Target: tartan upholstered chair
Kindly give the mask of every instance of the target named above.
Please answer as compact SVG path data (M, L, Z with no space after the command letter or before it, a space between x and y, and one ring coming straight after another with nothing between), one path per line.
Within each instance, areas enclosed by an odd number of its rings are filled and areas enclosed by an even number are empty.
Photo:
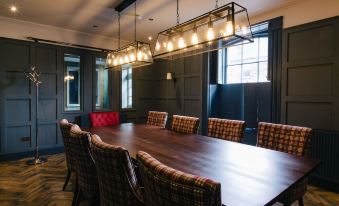
M63 190L64 192L68 183L72 172L75 173L76 171L75 159L74 154L74 146L69 139L71 127L73 126L73 124L68 122L66 119L62 119L59 123L59 125L61 132L63 140L64 145L64 149L66 158L66 162L68 171L67 176L65 182L63 186Z
M298 156L308 156L308 150L310 145L312 128L301 127L286 125L259 122L258 133L257 146L265 148L283 152L291 154ZM277 200L285 205L291 205L294 201L298 200L299 205L303 206L303 197L307 190L307 178L304 178L301 182L292 187L281 199Z
M145 124L157 126L165 128L167 120L168 114L167 112L150 111L148 113L147 123Z
M101 141L100 137L96 135L91 135L91 148L93 159L94 159L98 178L100 194L100 201L101 205L119 205L134 206L143 205L143 198L140 186L134 170L134 167L128 152L127 150L121 147L107 144Z
M150 206L171 206L175 205L186 206L221 206L221 184L211 180L185 173L171 168L164 165L145 152L139 151L137 154L137 159L144 188L145 198L144 196L145 205Z
M120 123L119 113L117 112L92 112L88 114L91 122L91 126L93 127L110 126L115 125L119 125Z
M200 122L199 118L193 117L183 116L177 115L173 115L173 117L171 129L174 131L178 132L191 134L199 132L198 131Z
M245 126L245 122L243 121L233 120L214 118L209 118L208 121L208 136L217 138L236 142L240 142L242 137L243 137L243 133Z
M76 147L74 153L76 161L77 181L77 189L73 198L73 205L78 205L81 200L83 193L91 197L92 202L96 201L99 196L99 189L98 182L95 165L90 153L90 148L89 141L90 135L88 132L82 131L78 125L72 125L70 133L70 140Z

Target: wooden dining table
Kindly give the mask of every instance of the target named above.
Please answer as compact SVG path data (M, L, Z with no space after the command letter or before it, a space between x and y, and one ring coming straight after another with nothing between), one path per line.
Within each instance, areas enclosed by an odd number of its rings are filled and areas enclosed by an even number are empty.
M320 163L320 161L308 158L299 157L285 153L214 138L195 134L184 134L175 132L154 126L139 124L128 123L115 126L96 127L85 129L93 134L99 135L104 142L114 145L122 146L129 151L132 158L135 158L138 151L145 151L157 159L164 164L178 170L188 173L208 178L221 183L222 203L228 206L254 206L271 205L290 188L312 172Z

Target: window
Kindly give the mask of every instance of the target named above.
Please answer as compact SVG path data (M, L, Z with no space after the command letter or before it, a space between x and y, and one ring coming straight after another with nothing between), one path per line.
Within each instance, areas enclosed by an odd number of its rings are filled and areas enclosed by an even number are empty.
M127 65L122 67L121 76L121 108L124 109L132 108L133 105L132 100L132 69L131 65Z
M96 95L96 110L103 110L108 109L110 108L109 93L109 70L105 69L106 60L102 58L96 58L95 74L96 82L96 91L95 89Z
M227 48L218 51L218 83L223 84L247 83L264 82L268 82L268 39L268 22L264 22L252 26L252 32L254 36L254 43L239 43Z
M64 76L64 110L67 111L79 111L81 107L81 71L80 60L80 56L71 54L64 54L64 61L65 65Z
M253 43L242 44L227 48L225 58L226 56L226 65L225 79L227 84L240 83L266 82L268 82L267 78L268 60L268 37L258 37L260 38L255 38Z

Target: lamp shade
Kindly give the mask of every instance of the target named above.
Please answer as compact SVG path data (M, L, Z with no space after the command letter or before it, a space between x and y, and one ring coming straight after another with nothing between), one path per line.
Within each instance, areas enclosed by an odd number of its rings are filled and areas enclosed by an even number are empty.
M172 80L173 78L173 73L172 72L168 72L166 78L168 80Z
M156 58L163 58L171 56L171 58L188 56L202 53L227 47L228 46L234 44L234 42L245 41L252 42L252 34L251 27L248 16L247 9L233 2L230 3L225 5L186 22L178 25L159 33L155 47L153 57Z

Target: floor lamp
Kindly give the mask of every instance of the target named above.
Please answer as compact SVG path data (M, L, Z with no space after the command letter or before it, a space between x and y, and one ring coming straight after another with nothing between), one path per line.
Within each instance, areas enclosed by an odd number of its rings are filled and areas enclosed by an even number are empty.
M41 73L38 73L35 68L36 67L32 66L29 72L25 72L26 77L35 85L36 89L36 104L35 111L36 115L35 122L36 131L35 135L36 143L35 153L35 157L34 157L26 162L26 164L30 165L34 165L41 164L47 161L47 158L40 157L39 154L38 132L39 131L38 128L38 107L39 101L38 103L39 97L39 87L42 82L40 81L40 77Z

